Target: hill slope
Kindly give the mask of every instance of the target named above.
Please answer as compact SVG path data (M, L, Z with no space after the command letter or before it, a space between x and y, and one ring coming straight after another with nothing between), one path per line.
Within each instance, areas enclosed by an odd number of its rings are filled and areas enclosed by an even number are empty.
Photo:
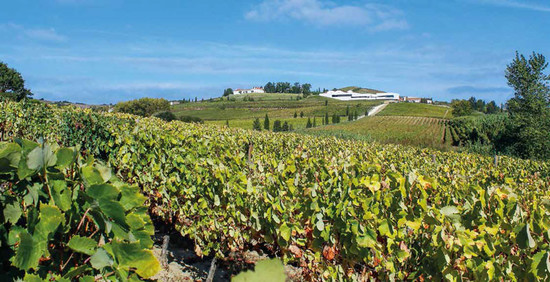
M378 90L367 88L363 88L355 86L347 86L349 87L340 88L339 90L343 91L347 91L351 90L355 92L356 93L367 94L386 93L385 91Z

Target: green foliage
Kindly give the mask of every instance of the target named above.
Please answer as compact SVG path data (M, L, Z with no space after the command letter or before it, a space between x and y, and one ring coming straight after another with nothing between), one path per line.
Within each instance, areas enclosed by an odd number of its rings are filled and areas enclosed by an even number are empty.
M270 130L270 123L268 115L266 113L264 121L264 129L266 130ZM275 125L274 126L275 128Z
M278 132L282 131L281 121L279 120L275 120L273 126L273 132Z
M154 114L153 116L161 119L168 122L172 121L177 119L177 118L172 112L168 111L163 111L165 112L159 112Z
M469 101L463 100L454 100L451 104L452 108L453 108L452 112L453 116L457 117L471 115L473 111L473 110Z
M256 118L254 121L253 126L253 130L261 131L261 126L259 118Z
M0 99L6 98L15 100L19 101L25 98L34 95L27 89L26 89L24 84L25 82L21 74L14 69L9 67L4 63L0 61Z
M232 89L233 88L228 88L224 90L223 97L230 96L228 95L233 95L234 93Z
M306 126L306 128L312 128L313 126L310 118L308 118Z
M191 116L181 116L177 119L185 123L196 123L201 124L205 122L201 119L202 118Z
M527 59L522 55L516 53L516 57L511 64L507 66L506 75L509 85L514 88L514 97L508 101L507 106L510 116L511 122L506 134L506 138L502 145L502 150L524 158L545 159L550 159L550 76L544 73L548 65L543 55L534 53Z
M91 157L83 159L76 148L59 148L55 145L40 144L18 139L15 143L0 142L0 208L4 211L0 217L0 250L3 255L0 261L0 277L21 278L68 280L83 278L87 275L107 277L122 280L138 278L136 274L143 278L151 277L160 269L160 265L151 252L152 242L150 236L154 234L153 226L146 209L143 205L146 199L136 187L130 187L112 176L110 169L97 162Z
M140 98L142 99L133 100L125 102L120 102L115 105L115 111L119 112L137 115L141 116L148 117L158 112L165 112L170 110L170 104L167 100L163 99L147 98Z
M89 152L99 151L123 180L139 185L147 196L153 213L175 224L176 228L195 242L197 254L223 257L231 253L238 257L248 247L267 247L287 264L300 265L306 280L444 280L549 280L547 266L550 236L550 192L547 188L550 181L549 163L502 157L496 166L493 158L474 154L457 153L332 138L320 138L289 133L284 134L175 122L166 123L154 118L141 118L120 114L94 114L87 110L61 109L45 106L30 107L15 103L4 103L0 109L1 137L8 138L19 136L43 136L49 140L65 141L61 129L67 119L60 119L59 115L73 116L73 124L87 113L102 121L108 134ZM81 168L83 192L96 198L97 206L113 224L111 230L117 236L123 226L132 229L143 225L127 213L122 217L114 196L116 191L100 183L110 175L102 167ZM114 244L98 249L88 262L94 267L115 264L130 268L144 268L145 254L128 250L138 245L129 241L124 248ZM26 211L10 207L6 212L8 219L1 229L15 221L21 223ZM119 187L122 208L141 204L126 197L140 191ZM0 167L13 162L20 163L9 148L1 151ZM47 152L41 152L31 161L36 168L50 163ZM53 230L58 213L51 209L51 216L38 230ZM113 256L122 253L137 257L135 261L115 260ZM29 192L24 203L33 202L35 195L42 199L47 193ZM34 237L23 235L25 248L35 245ZM21 256L21 265L32 265L33 256ZM58 184L53 191L62 191L53 199L64 198L64 186ZM66 205L55 199L55 205L63 216ZM29 117L40 114L45 115L39 122ZM66 160L66 153L54 153L59 156ZM77 249L89 250L85 243ZM37 147L29 146L26 155ZM85 126L80 129L86 131L92 128ZM64 166L65 160L55 165ZM38 216L32 222L40 222Z
M268 260L264 260L257 262L254 271L247 271L243 272L236 276L232 278L231 282L253 282L257 281L272 282L282 282L286 281L286 276L284 271L284 267L282 263L279 259L270 259Z

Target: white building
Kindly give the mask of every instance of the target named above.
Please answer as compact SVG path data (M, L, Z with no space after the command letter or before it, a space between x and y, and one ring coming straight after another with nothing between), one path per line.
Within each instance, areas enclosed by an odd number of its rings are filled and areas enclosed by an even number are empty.
M334 91L329 91L325 93L320 94L320 96L346 101L361 100L399 100L399 94L395 93L381 93L369 94L357 93L350 90L346 92L339 90Z
M255 87L251 89L237 89L233 91L233 94L237 95L242 94L259 93L265 93L264 89L261 87Z

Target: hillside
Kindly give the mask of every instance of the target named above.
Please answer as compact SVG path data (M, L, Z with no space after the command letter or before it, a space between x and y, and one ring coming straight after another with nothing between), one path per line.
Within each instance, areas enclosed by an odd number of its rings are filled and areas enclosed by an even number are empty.
M362 115L371 108L381 103L380 101L343 101L317 96L311 96L304 98L297 94L277 94L267 93L265 94L255 94L233 95L228 98L220 98L209 101L205 101L193 103L188 103L172 106L172 111L178 116L194 116L203 119L206 123L219 124L224 125L229 122L230 127L237 127L245 129L251 129L253 123L256 118L263 120L267 114L272 123L275 120L286 121L292 125L296 129L305 128L308 118L313 122L315 118L319 126L321 123L321 119L327 115L331 116L335 114L340 116L344 116L348 108L352 111ZM297 117L293 117L296 113Z
M366 117L356 121L313 128L302 132L308 134L324 136L334 136L349 139L353 139L370 141L374 141L386 144L398 144L449 150L453 149L453 140L447 125L447 118L452 116L450 108L433 105L410 103L391 103L375 116Z
M366 88L363 88L355 86L350 86L342 88L341 88L338 90L347 91L351 90L357 93L366 94L372 94L381 93L385 93L385 91L378 90Z
M85 185L104 183L106 179L131 183L146 196L148 212L189 239L198 257L216 256L221 264L230 264L238 270L251 267L245 256L249 250L277 257L298 269L296 281L340 280L363 281L373 277L382 280L491 280L495 277L511 280L518 277L547 277L537 272L548 251L550 195L547 185L550 180L549 163L502 157L496 163L492 157L332 138L322 138L290 133L274 133L178 122L165 123L159 119L120 114L102 114L70 107L58 108L41 104L30 105L3 103L0 111L1 137L7 140L18 138L35 139L39 136L66 146L76 145L113 168L113 175L100 168L93 170L86 167L94 158L74 167L74 173L86 177ZM148 233L137 237L124 225L131 220L130 228L143 228L144 224L132 215L113 213L115 199L129 205L128 199L118 197L118 189L111 188L112 192L105 195L96 192L100 205L90 205L91 217L96 215L96 209L107 211L104 222L112 218L113 233L132 241L135 248L149 241ZM14 254L32 250L33 238L27 233L9 239L2 230L2 248L15 248L9 255L18 258L16 265L32 260L44 267L48 267L47 251L27 256ZM88 259L98 251L107 262L115 252L122 259L133 260L132 252L118 250L116 242L90 243L84 247L69 245L83 261L82 271L92 271ZM27 167L27 158L13 158L13 148L2 143L0 150L1 169L21 170L21 163ZM34 197L42 199L48 197L48 184L29 187L22 181L6 187L6 195L31 188L38 193L25 197L29 210ZM22 212L14 213L24 203L9 202L8 219L2 218L4 227L10 228ZM32 151L33 167L37 163L49 164L50 154L41 154L44 147ZM48 179L55 178L52 193L60 193L56 180L64 176L52 167L47 170ZM130 263L113 265L123 270L115 275L123 277L135 267ZM58 210L53 206L73 203L69 201L52 201L40 209ZM143 277L154 273L155 268L140 267L137 274ZM106 185L96 185L81 192L90 193L111 187ZM55 237L46 237L43 248L48 248ZM100 274L112 274L108 264L101 264L106 270ZM57 267L54 272L64 276L68 271ZM10 268L9 256L1 260ZM10 183L13 178L7 177L2 180ZM58 153L62 161L68 157ZM22 159L19 165L9 165ZM63 170L71 176L73 170ZM80 216L71 221L78 223Z

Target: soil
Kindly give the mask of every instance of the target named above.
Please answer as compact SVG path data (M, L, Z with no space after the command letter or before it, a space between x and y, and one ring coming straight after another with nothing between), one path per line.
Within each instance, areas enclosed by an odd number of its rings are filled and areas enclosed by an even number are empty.
M153 252L156 257L161 263L161 271L151 278L153 280L170 282L174 281L206 281L213 261L215 257L201 257L197 256L194 250L194 242L188 238L183 236L174 228L154 219L155 225L155 231ZM213 281L230 281L231 277L245 270L252 269L257 261L269 258L268 252L258 248L259 249L246 251L241 257L234 259L220 260L218 259L214 262L216 267L214 272ZM289 281L302 281L300 268L288 265L284 267ZM169 242L166 254L166 262L163 261L162 254L162 248L165 236L169 236Z

